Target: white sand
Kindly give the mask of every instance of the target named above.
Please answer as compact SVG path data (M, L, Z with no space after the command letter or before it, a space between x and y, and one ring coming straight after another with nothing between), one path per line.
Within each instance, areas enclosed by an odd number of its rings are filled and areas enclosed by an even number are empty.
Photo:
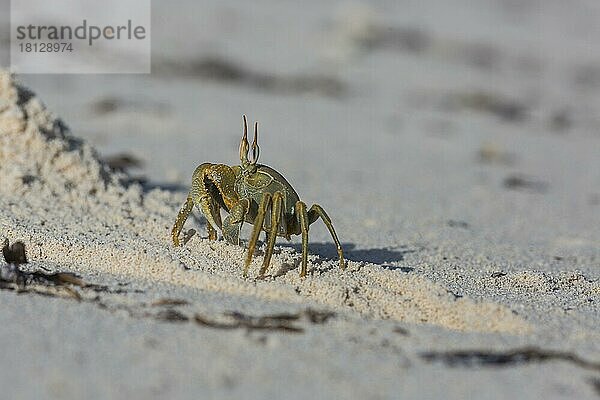
M372 358L389 352L377 341L390 339L368 337L389 335L394 322L431 325L466 332L517 334L535 334L540 329L505 306L489 301L475 301L465 296L458 299L443 286L417 274L407 274L370 263L350 261L346 272L338 271L336 260L322 260L311 256L310 276L304 280L297 276L299 253L288 248L275 255L271 271L276 273L264 281L241 278L241 268L244 249L219 242L213 243L196 235L182 248L174 249L169 242L169 229L183 195L156 189L144 193L139 184L124 185L119 181L125 177L111 172L99 160L93 149L71 137L62 124L46 111L39 99L16 87L8 73L0 74L0 124L2 128L0 162L1 189L0 226L3 238L26 243L31 268L75 272L90 282L99 282L118 290L118 282L128 282L127 288L144 289L143 296L111 295L108 312L81 305L95 319L115 321L108 324L144 324L148 335L164 329L158 323L148 326L146 321L115 320L110 314L123 306L135 308L164 297L174 297L188 300L187 313L201 312L219 320L218 309L241 310L258 315L279 310L295 310L308 306L337 312L335 322L312 333L310 349L298 350L289 349L272 355L277 358L313 358L302 362L309 371L312 363L320 364L337 352L343 352L350 362L353 358L353 348L368 349ZM571 274L553 282L540 273L520 272L504 278L506 290L550 291L553 285L579 287L580 296L595 298L600 292L599 282L589 282L582 276ZM55 375L73 382L92 378L60 367L42 373L48 386ZM250 337L233 333L227 341L243 348L256 345ZM365 370L370 381L392 373L389 367ZM95 362L96 355L88 353L86 339L68 345L77 347ZM212 332L196 328L191 334L198 341ZM580 332L585 340L598 338L597 332ZM146 361L161 365L166 354ZM338 378L332 377L332 382L326 383L327 391L332 390ZM309 383L316 376L309 374L299 382ZM22 335L28 336L25 326L35 322L31 320L22 326ZM62 326L61 331L77 327L81 321L72 326ZM231 370L231 384L235 386L236 374ZM65 362L76 355L61 354ZM206 361L198 359L198 364L210 369ZM255 273L261 259L257 257L253 266ZM12 393L19 393L22 388L15 384ZM77 306L62 300L69 310ZM259 394L276 389L258 388ZM22 373L33 373L21 364ZM9 303L17 300L3 293ZM45 335L52 337L58 332L46 331ZM26 304L40 302L33 297ZM66 389L59 383L58 394ZM376 323L378 319L388 320L385 324ZM83 390L77 382L73 390ZM304 391L298 386L292 393ZM171 387L177 393L184 389ZM246 368L256 367L252 361ZM243 363L235 369L244 370Z
M206 24L184 18L177 22L229 51L224 58L279 77L299 74L335 76L347 90L341 97L328 97L328 92L287 93L242 82L219 83L202 76L169 77L163 60L176 60L184 67L212 52L189 53L198 43L176 42L156 23L154 76L22 77L73 129L72 133L5 72L0 72L0 240L24 241L30 262L25 269L75 272L87 282L106 286L109 292L75 288L83 300L0 290L0 387L5 398L335 398L597 398L600 375L600 175L599 98L589 37L600 37L592 11L583 12L584 6L544 8L536 19L502 25L489 22L501 12L483 5L462 16L469 24L446 24L413 5L393 15L375 8L331 7L325 24L320 12L307 4L302 22L294 5L283 6L272 16L262 4L248 17L216 5L202 9ZM263 252L255 259L249 280L241 277L244 248L206 240L204 218L189 218L185 228L199 231L178 250L170 244L170 230L195 166L204 161L235 163L241 112L261 121L261 160L281 170L307 202L320 202L332 217L350 261L345 272L338 270L333 246L324 227L314 224L308 278L298 278L299 247L279 243L267 280L255 280ZM234 323L229 311L255 316L301 312L308 308L336 313L327 323L313 324L305 315L292 323L301 333L209 328L193 322L194 314L224 324ZM371 52L357 44L373 36L379 23L395 26L425 26L430 43L416 52L387 43ZM147 161L142 170L151 181L184 186L174 191L126 182L129 176L108 170L92 147L83 138L106 154L127 150ZM468 106L477 90L525 104L523 121ZM492 353L533 347L568 354L560 360L478 364ZM481 350L472 363L453 365L423 358L424 351ZM469 65L470 53L481 41L500 53L491 69ZM586 33L544 34L557 14L569 25L590 19ZM283 20L301 39L283 37L249 55L235 52L270 39ZM230 37L208 22L211 15L230 15L243 21ZM566 108L569 127L554 131L552 115ZM191 319L184 323L157 320L167 308ZM151 306L164 298L186 300L185 306ZM573 81L583 73L590 81L583 87ZM170 16L158 5L153 15ZM108 98L115 108L102 111ZM260 14L270 23L255 24Z

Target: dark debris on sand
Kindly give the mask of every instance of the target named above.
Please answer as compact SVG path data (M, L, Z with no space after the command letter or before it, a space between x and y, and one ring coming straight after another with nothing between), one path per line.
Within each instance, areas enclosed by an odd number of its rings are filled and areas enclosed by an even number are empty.
M185 323L191 320L202 326L220 329L244 329L248 331L277 331L291 333L304 333L304 328L296 324L303 320L311 324L319 325L325 323L335 316L334 312L314 310L309 308L295 313L286 313L258 316L252 316L239 312L231 312L223 314L224 322L213 320L197 314L192 318L180 311L175 307L191 305L188 301L180 299L162 298L147 305L142 303L136 306L116 305L111 306L101 300L98 293L118 294L128 292L123 289L113 290L106 286L89 284L76 275L68 272L47 273L39 271L30 272L22 270L20 266L28 263L26 255L25 246L22 242L16 242L9 246L8 238L4 244L2 251L6 264L0 266L0 289L13 290L22 293L32 293L56 297L64 297L95 303L99 308L110 310L122 309L128 312L131 317L151 318L161 322L176 323ZM91 291L96 293L95 297L84 299L77 289L84 291ZM146 305L152 308L160 307L158 312L139 312L139 308L145 309Z

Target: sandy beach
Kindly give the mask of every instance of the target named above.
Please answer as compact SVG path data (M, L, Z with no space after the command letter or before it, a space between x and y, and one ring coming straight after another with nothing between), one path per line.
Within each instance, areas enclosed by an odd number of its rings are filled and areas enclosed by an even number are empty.
M19 75L0 69L0 244L24 243L28 263L0 258L0 383L2 398L161 398L239 398L592 399L600 397L600 40L600 7L590 2L451 2L328 3L299 5L267 1L248 6L232 2L183 2L178 10L154 1L151 75ZM247 279L242 276L245 248L207 239L205 218L196 210L183 228L184 246L171 245L171 228L189 189L191 173L201 162L237 163L243 113L260 122L261 161L283 173L305 202L322 204L332 218L348 261L346 270L340 271L335 247L323 223L311 224L308 277L299 278L300 239L278 240L267 277L257 280L265 246L258 248ZM246 240L251 228L246 224L241 233Z

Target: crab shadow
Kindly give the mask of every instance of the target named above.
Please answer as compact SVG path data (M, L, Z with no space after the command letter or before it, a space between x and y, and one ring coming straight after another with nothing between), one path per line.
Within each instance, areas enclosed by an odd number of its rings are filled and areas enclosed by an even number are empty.
M396 265L405 259L405 255L416 252L417 250L403 247L393 248L356 249L355 243L342 243L345 261L364 262L378 264L381 268L393 271L397 270L405 273L409 273L413 271L415 267ZM309 243L309 254L317 255L320 259L313 263L319 266L325 261L330 260L338 260L338 255L336 249L333 243ZM270 276L277 277L281 276L291 271L299 269L301 260L298 258L292 263L285 263L275 272ZM189 229L184 234L182 241L185 245L193 237L199 233L196 229ZM283 248L292 248L297 254L302 252L301 244L286 244L278 243L278 247ZM259 245L256 249L254 255L260 257L264 257L264 242L259 241ZM335 264L320 269L324 272L336 268ZM204 221L197 221L204 228ZM247 247L247 242L243 241L243 246ZM309 273L315 272L313 267L313 271L309 270Z
M345 260L349 261L370 263L379 265L381 268L393 271L397 270L406 273L412 272L415 268L404 265L398 265L398 263L404 261L406 255L417 252L417 249L411 249L404 245L393 247L363 249L365 248L357 248L356 244L348 242L341 243ZM336 248L334 244L324 242L318 243L310 242L308 250L310 254L318 256L320 260L315 260L314 264L318 266L329 260L337 260L338 256ZM190 218L194 220L199 229L189 229L183 232L183 236L182 241L184 245L192 239L193 237L206 230L206 220L195 213L191 213ZM288 272L299 268L301 260L298 257L295 262L291 264L286 263L280 267L278 271L274 273L274 277L284 275ZM285 243L277 242L276 246L282 248L291 248L297 253L302 253L302 248L300 243ZM264 251L263 247L265 243L259 239L254 255L260 257L264 256ZM328 271L335 268L335 264L320 269L323 271ZM170 190L163 185L157 185L152 188L160 188L166 190ZM247 238L242 240L242 246L247 248Z
M350 261L371 263L380 265L383 268L390 270L398 270L406 273L410 272L415 268L404 266L400 266L392 264L405 260L405 255L418 251L416 250L407 248L403 246L383 248L358 249L355 243L342 243L342 247L345 259ZM309 243L309 254L317 255L321 259L318 263L327 260L338 259L337 251L333 243ZM294 249L298 253L302 252L301 244L293 243L295 244L279 244L280 247L286 247ZM292 265L290 269L295 268Z

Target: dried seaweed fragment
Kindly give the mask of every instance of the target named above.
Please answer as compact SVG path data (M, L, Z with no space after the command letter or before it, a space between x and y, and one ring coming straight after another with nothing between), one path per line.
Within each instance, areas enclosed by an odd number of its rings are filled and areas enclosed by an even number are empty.
M539 363L553 361L565 361L575 365L584 369L600 371L600 362L595 362L584 359L574 353L561 351L550 350L546 350L535 347L526 347L512 350L502 351L480 350L463 350L439 352L430 352L422 353L421 356L424 360L431 362L439 361L451 367L499 367L533 363Z
M187 322L189 319L189 317L178 311L171 309L167 309L161 311L154 315L155 319L170 322Z
M304 331L304 329L291 324L291 322L297 320L296 316L290 315L280 315L256 317L243 314L238 312L225 314L234 320L230 322L220 322L210 320L198 314L195 315L195 320L198 324L209 327L220 329L237 329L242 328L249 331L256 330L281 331L295 333L300 333Z
M195 314L195 321L200 325L218 329L239 329L256 330L279 331L295 333L303 333L305 329L294 324L304 318L313 324L322 324L334 316L334 313L327 311L320 311L308 309L301 312L295 313L288 313L274 314L259 316L252 316L237 312L226 313L223 315L231 320L224 322L211 320L199 314Z
M312 324L323 324L327 322L331 318L335 317L335 313L328 311L324 311L314 310L309 308L304 311L304 314Z
M190 303L186 300L181 299L165 298L160 298L162 299L157 300L150 304L154 307L161 306L176 306L189 305Z
M34 292L40 294L52 296L61 296L71 297L81 301L81 295L70 286L86 287L88 285L77 276L71 273L61 272L49 274L39 271L30 272L22 271L19 266L27 263L25 245L19 241L10 245L6 238L2 251L5 260L8 264L0 266L0 289L17 290L20 292Z

